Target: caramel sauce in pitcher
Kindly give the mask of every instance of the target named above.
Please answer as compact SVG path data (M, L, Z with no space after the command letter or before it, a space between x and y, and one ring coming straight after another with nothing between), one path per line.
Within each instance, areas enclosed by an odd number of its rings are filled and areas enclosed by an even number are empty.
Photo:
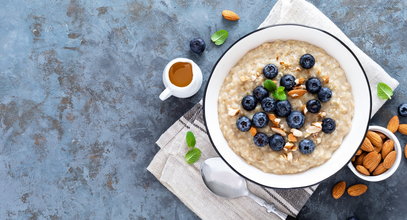
M170 68L169 73L169 78L172 84L173 84L179 87L185 87L189 85L192 81L193 75L192 70L192 66L190 63L184 62L178 62L173 64Z

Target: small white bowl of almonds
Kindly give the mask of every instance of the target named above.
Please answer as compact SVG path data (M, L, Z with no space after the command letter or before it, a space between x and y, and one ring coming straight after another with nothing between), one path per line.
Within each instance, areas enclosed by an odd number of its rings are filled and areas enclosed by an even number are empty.
M391 176L396 171L399 166L403 152L400 143L395 135L390 130L380 126L369 126L369 129L363 142L348 166L353 173L361 179L372 182L376 182L384 180Z

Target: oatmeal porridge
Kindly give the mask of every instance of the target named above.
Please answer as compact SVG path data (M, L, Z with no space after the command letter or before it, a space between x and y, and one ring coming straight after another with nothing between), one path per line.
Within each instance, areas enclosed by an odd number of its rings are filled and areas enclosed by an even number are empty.
M344 71L336 60L320 48L305 42L292 40L284 41L277 41L265 43L245 54L230 71L223 83L218 100L218 111L220 128L231 149L248 163L268 173L281 174L299 173L326 162L341 144L343 139L350 130L354 106L351 88Z

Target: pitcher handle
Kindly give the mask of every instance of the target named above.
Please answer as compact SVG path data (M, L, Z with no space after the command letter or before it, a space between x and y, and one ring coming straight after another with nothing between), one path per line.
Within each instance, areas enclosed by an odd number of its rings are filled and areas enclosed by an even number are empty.
M163 101L167 99L171 96L172 96L172 93L170 89L166 88L159 96L159 98Z

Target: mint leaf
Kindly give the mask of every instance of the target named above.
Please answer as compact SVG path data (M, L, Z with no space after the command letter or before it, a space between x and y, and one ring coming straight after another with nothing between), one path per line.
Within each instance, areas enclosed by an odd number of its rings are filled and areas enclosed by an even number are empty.
M378 97L385 100L390 99L393 94L393 90L386 84L382 82L381 82L377 84L377 93Z
M190 150L186 153L185 158L185 159L188 164L192 164L199 160L201 156L201 150L198 149L198 148L194 148Z
M214 42L216 46L217 45L222 45L228 37L228 31L221 29L223 30L220 30L214 33L211 37L212 42Z
M287 98L286 94L284 90L285 90L285 87L281 86L279 86L273 93L273 97L278 100L286 100Z
M196 143L196 140L194 134L190 131L189 130L186 134L186 142L189 148L190 147L194 147Z
M268 79L264 81L263 86L270 92L274 92L277 88L276 84L271 80Z

